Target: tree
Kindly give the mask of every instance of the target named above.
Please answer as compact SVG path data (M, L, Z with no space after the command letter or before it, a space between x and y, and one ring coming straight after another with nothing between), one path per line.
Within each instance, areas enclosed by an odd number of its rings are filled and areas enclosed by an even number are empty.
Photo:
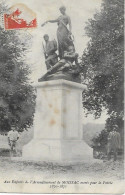
M26 32L24 35L26 36L27 40L27 41L22 39L22 37L21 32L20 34L18 30L9 30L7 31L0 27L0 47L1 45L0 52L0 131L1 133L5 133L9 131L10 130L12 125L16 126L18 131L23 131L23 130L28 128L32 125L35 105L35 92L33 88L29 83L29 81L28 77L30 73L30 71L27 64L26 65L25 56L28 50L28 39ZM3 2L2 1L0 9L0 13L7 11L7 8Z
M123 129L123 112L124 106L123 104L124 96L124 45L124 0L103 0L100 12L95 14L93 19L89 19L89 20L86 26L86 34L89 36L90 40L88 44L87 48L84 52L82 58L82 64L84 68L84 72L85 80L88 86L88 90L83 94L83 106L87 111L89 113L94 113L95 118L99 118L104 107L105 108L109 117L106 122L106 130L110 131L115 123L118 125L120 130Z

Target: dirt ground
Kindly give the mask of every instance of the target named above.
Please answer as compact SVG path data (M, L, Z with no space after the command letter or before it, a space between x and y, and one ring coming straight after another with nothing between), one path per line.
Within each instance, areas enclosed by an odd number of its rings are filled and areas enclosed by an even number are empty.
M9 157L0 157L0 172L3 176L9 174L9 175L13 174L17 176L21 176L27 175L33 177L31 176L36 176L36 177L41 175L45 177L50 177L50 178L54 176L56 177L60 177L62 176L75 178L76 176L87 178L101 178L113 180L122 180L124 176L123 175L123 160L119 160L115 161L111 160L109 161L97 160L90 162L84 162L80 164L70 165L65 166L57 164L42 162L33 162L27 161L29 162L19 160L17 159L12 159Z

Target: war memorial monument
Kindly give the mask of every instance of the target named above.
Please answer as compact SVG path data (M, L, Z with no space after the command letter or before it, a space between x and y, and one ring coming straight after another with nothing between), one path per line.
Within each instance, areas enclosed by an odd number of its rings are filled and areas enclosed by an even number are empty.
M49 35L45 33L44 37L45 44L44 49L45 61L47 69L46 74L41 77L35 85L37 91L36 106L36 110L34 120L34 137L28 144L23 147L23 158L31 160L41 161L60 162L79 162L93 159L93 150L85 143L83 135L82 122L82 94L87 88L85 85L81 84L81 66L78 61L78 54L76 53L74 44L73 40L71 20L69 16L67 16L66 12L66 8L62 6L60 9L61 15L57 20L46 21L42 26L46 25L48 23L57 23L58 26L57 31L57 43L56 40L49 41ZM58 51L58 56L57 53L57 49Z

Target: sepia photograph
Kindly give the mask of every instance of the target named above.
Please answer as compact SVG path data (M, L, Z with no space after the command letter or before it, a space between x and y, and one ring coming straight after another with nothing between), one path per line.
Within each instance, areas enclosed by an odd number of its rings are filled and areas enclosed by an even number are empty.
M0 193L45 193L58 194L62 193L85 194L125 194L124 169L124 0L26 0L0 0Z

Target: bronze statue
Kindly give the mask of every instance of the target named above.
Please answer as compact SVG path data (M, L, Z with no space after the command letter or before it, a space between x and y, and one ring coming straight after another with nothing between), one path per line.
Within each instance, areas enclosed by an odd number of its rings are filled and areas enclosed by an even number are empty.
M66 14L66 9L63 5L62 7L59 8L61 9L59 9L62 15L57 19L55 20L51 20L47 21L43 24L41 25L43 26L49 22L52 23L56 23L58 24L57 35L58 44L59 56L61 60L64 56L64 51L68 50L69 45L74 47L73 40L73 36L71 31L72 29L71 21L70 17ZM69 30L67 26L69 25Z
M78 55L75 51L75 48L73 42L73 36L71 32L72 27L71 25L71 21L69 15L68 17L66 13L66 9L63 5L60 9L60 11L62 15L56 20L50 20L45 22L42 26L49 22L52 23L58 22L57 36L58 42L59 55L60 59L58 62L56 57L55 56L53 63L51 59L50 61L49 55L49 51L48 53L46 52L48 56L46 61L47 69L47 73L44 75L39 79L38 80L39 82L44 81L52 80L63 79L81 83L81 76L80 72L82 67L80 63L78 63ZM47 52L47 48L51 48L51 44L48 44L48 37L44 36L44 38L46 42L46 49L45 49ZM69 24L69 28L68 30L68 26ZM55 49L54 53L56 51Z
M46 33L44 36L44 39L46 44L44 48L44 44L43 47L44 51L45 61L47 67L47 71L49 69L58 62L58 57L56 53L57 49L57 44L56 40L49 41L49 37Z

